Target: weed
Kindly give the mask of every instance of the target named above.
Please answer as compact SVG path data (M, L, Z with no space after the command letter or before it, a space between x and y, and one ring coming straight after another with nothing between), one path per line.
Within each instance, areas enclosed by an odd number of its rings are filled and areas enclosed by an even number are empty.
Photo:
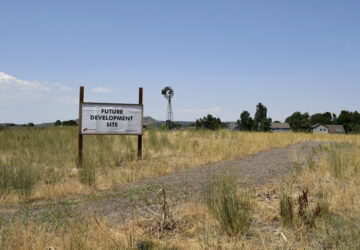
M292 197L289 197L285 191L284 189L283 191L280 198L280 215L282 220L282 224L285 226L293 226L294 213L293 208L293 204L291 198Z
M248 233L252 219L252 204L250 196L247 191L242 192L238 195L236 182L235 178L227 173L217 176L216 180L207 184L204 190L204 198L208 207L215 215L225 230L230 235L236 235L240 234L244 235Z
M315 222L316 218L318 218L321 213L322 210L319 204L317 204L317 206L313 209L313 213L309 222L309 227L310 229L314 227L315 226Z
M308 190L304 189L298 197L298 202L297 219L294 218L293 208L294 210L293 202L289 196L283 190L283 192L280 198L280 215L282 219L283 226L287 226L296 227L294 233L300 233L301 239L305 235L310 233L312 228L315 227L315 221L321 214L322 209L318 202L317 206L310 213L309 209L308 194Z
M309 192L306 189L301 192L303 193L298 196L298 204L299 206L298 211L298 215L300 218L303 225L305 218L305 212L307 208L308 204L307 192Z

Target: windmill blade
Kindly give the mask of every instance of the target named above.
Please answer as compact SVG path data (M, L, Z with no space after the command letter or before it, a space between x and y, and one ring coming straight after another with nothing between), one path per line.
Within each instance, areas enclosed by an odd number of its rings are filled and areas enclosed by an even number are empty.
M167 99L169 99L173 97L174 95L174 90L170 87L169 86L165 87L162 91L162 95Z

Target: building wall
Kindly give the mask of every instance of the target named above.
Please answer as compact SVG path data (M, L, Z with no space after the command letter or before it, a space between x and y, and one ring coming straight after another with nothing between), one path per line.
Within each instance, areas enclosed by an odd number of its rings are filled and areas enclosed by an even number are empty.
M329 134L343 134L345 133L339 130L335 131L337 132L329 132Z
M313 128L313 133L320 134L328 134L328 130L325 126L321 125L319 126L314 129Z

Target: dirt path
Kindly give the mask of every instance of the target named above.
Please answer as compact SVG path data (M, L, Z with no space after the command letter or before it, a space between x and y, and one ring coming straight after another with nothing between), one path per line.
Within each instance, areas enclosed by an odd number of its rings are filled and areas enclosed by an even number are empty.
M173 205L188 200L198 199L200 195L204 182L218 174L225 171L236 177L239 181L239 185L243 185L255 187L259 187L275 179L278 179L287 174L296 167L304 166L307 160L313 153L313 148L325 143L313 142L305 142L282 148L272 149L240 160L232 161L224 161L198 167L194 169L181 171L155 178L131 185L115 193L109 194L97 200L83 203L82 209L91 211L95 211L108 219L112 223L119 223L122 219L120 212L124 216L133 212L134 205L137 207L136 211L142 213L143 217L149 212L148 207L153 211L157 210L158 199L157 195L159 189L165 188L168 197Z
M224 161L198 167L190 170L186 170L147 180L137 183L124 186L118 190L100 193L87 196L83 196L65 202L82 214L89 212L95 212L105 218L112 224L119 224L135 210L145 217L150 211L157 211L158 199L157 195L159 189L165 188L169 200L174 204L188 200L198 199L203 185L207 180L212 178L217 174L225 171L236 177L239 181L239 185L259 187L275 179L278 179L287 174L294 168L305 165L307 159L312 155L313 148L325 143L315 142L304 142L284 148L273 149L250 156L241 160L231 161ZM3 209L0 213L0 216L10 217L19 216L28 213L36 214L53 209L56 206L47 204L37 205L26 206L26 212L23 211L23 207ZM64 204L64 201L59 201L54 204Z

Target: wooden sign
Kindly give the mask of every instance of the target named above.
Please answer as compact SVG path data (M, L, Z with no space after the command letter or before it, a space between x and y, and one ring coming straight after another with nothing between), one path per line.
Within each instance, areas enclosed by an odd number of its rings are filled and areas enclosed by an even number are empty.
M82 159L83 139L83 135L138 135L138 158L141 158L142 154L142 145L143 123L143 89L139 87L139 104L105 103L84 102L84 87L80 86L79 111L79 139L78 148L79 162L81 163Z
M143 111L142 109L142 105L134 104L121 104L99 103L94 103L84 102L81 106L82 110L81 133L84 134L105 134L114 135L118 134L127 135L142 135L142 130L143 125L142 116Z

